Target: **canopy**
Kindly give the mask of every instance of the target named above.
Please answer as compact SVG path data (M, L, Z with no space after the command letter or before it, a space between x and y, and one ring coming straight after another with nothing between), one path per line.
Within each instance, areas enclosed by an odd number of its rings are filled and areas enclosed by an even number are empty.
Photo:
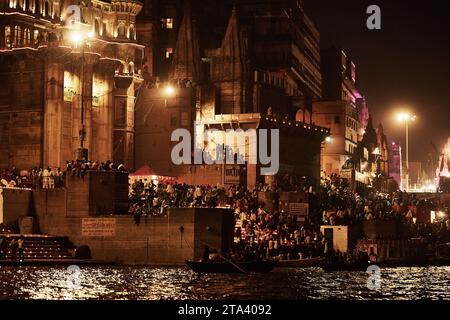
M136 180L141 179L148 179L162 181L173 181L177 179L175 177L159 175L148 165L145 165L143 166L133 173L129 174L129 177Z
M158 175L147 165L145 165L143 166L133 173L129 174L130 177L132 177L147 176Z

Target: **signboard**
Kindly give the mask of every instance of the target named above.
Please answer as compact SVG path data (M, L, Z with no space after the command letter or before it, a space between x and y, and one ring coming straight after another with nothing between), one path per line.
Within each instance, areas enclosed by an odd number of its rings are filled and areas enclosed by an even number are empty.
M343 178L351 180L352 178L352 169L345 169L341 170L340 174L341 178Z
M224 184L227 185L235 185L244 184L243 174L244 172L244 165L224 165Z
M116 218L82 218L82 236L114 236L116 232Z
M309 210L309 204L307 203L289 203L289 212L291 215L302 216L308 216Z

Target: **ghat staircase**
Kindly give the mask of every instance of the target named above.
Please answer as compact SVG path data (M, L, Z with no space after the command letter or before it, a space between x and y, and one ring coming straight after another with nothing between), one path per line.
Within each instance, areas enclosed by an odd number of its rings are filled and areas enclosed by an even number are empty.
M73 254L72 254L74 247L67 237L63 237L44 235L38 235L34 234L32 235L24 235L24 260L46 260L69 259L73 258ZM11 249L9 245L14 237L18 241L20 234L3 234L2 236L8 245L7 247L6 260L13 258Z

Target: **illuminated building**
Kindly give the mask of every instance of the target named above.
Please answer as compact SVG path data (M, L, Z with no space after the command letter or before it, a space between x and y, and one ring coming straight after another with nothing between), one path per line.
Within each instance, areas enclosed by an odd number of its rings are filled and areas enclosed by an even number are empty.
M439 164L437 169L436 170L436 183L440 191L443 192L450 193L450 138L449 138L446 145L445 146L439 159Z
M321 101L314 103L313 108L313 121L319 125L331 128L331 143L325 144L323 152L321 156L322 168L327 174L340 174L342 168L355 154L358 142L361 138L361 129L366 129L359 123L360 117L360 107L366 109L365 105L364 98L356 86L356 68L354 64L343 50L335 48L321 50L321 61L323 80L322 88L323 96Z
M143 4L135 0L105 1L94 0L81 3L77 8L70 5L78 5L78 1L1 0L0 5L0 77L2 85L0 89L0 167L16 167L26 169L36 166L64 167L65 161L75 159L81 137L89 153L89 159L101 161L112 159L129 167L133 167L134 143L134 110L135 90L143 80L139 68L143 47L137 44L135 19ZM81 131L84 121L85 133Z

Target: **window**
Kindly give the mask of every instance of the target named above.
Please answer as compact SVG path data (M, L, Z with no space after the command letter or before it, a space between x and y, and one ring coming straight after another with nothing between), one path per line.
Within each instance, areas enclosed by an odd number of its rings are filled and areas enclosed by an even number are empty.
M11 27L9 26L5 26L5 44L6 48L11 48Z
M133 25L132 24L129 28L129 39L134 40L135 40L136 35L135 34L135 29Z
M94 21L94 31L95 35L99 35L100 33L100 29L99 22L96 18Z
M14 46L16 47L20 47L22 42L21 29L21 27L19 26L15 26L14 33Z
M181 126L189 126L189 113L184 111L182 112L181 113Z
M48 16L50 15L50 5L48 1L45 1L44 6L44 13L43 15L47 17Z
M166 59L170 59L173 53L173 48L166 48L166 55L165 53Z
M30 30L29 28L25 28L24 31L24 45L28 46L29 44L30 46L31 40L31 35Z
M103 22L102 25L101 35L103 36L107 36L107 27L106 22Z
M34 30L33 35L33 44L37 46L39 43L39 30Z
M118 27L117 32L117 36L120 37L125 37L125 26L122 22Z
M164 29L173 29L174 25L174 23L173 25L174 21L173 18L165 18L161 19L161 28Z

